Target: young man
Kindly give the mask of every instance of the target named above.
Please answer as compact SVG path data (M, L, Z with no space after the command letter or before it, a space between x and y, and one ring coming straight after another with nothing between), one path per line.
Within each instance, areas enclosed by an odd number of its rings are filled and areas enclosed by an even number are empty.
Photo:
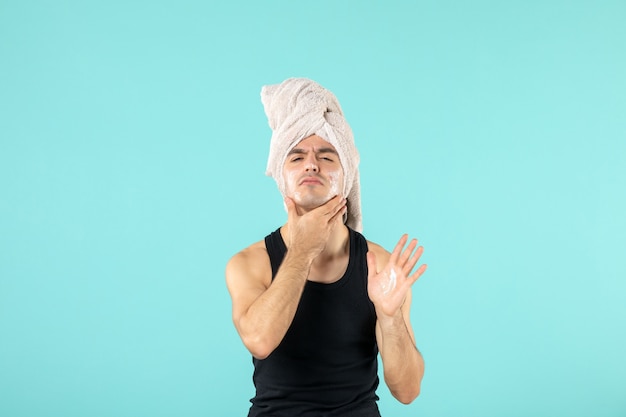
M262 100L273 132L267 173L274 177L283 196L287 214L287 222L270 235L233 256L226 267L226 281L232 300L234 324L244 344L253 356L255 394L249 416L298 417L379 417L376 390L378 385L377 354L381 356L385 381L393 396L403 403L410 403L418 396L424 369L423 359L416 347L410 320L411 286L427 268L425 264L413 271L424 249L404 234L391 253L361 236L360 194L358 172L358 156L350 129L334 95L313 81L305 79L289 79L278 85L267 86L262 89Z

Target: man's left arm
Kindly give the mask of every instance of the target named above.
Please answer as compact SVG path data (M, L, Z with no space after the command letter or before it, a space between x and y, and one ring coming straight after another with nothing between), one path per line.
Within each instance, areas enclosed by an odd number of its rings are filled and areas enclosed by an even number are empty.
M421 383L424 372L424 361L416 346L409 319L409 308L410 296L408 296L403 307L399 313L391 317L382 317L379 312L376 330L377 341L383 364L384 379L392 394L396 399L405 404L409 404L419 395Z
M368 293L375 307L377 316L376 337L383 364L384 378L393 396L404 404L410 403L419 395L421 382L424 372L424 361L416 346L413 332L410 321L411 287L426 269L426 265L421 265L416 271L412 271L423 251L422 247L415 249L418 243L414 238L404 251L403 248L409 238L405 235L400 240L391 255L376 244L370 244L370 251L368 255Z

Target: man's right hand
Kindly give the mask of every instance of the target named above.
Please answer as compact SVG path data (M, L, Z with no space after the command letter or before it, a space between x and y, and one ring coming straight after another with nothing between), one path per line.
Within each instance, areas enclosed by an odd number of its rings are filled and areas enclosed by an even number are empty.
M285 204L287 208L288 216L287 244L288 250L295 251L313 259L319 255L324 249L329 238L332 229L338 224L343 224L343 215L347 210L346 203L346 199L336 196L324 204L302 215L298 213L294 202L290 197L285 197Z

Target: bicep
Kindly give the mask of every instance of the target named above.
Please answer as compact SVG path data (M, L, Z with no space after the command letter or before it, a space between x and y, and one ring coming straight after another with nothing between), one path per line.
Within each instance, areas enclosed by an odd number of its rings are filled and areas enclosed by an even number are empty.
M232 317L236 327L239 328L239 321L245 314L253 303L266 291L271 281L271 276L267 277L266 268L269 268L269 259L266 266L261 256L256 256L241 253L234 256L227 265L226 270L226 279L227 287L231 297L232 307Z

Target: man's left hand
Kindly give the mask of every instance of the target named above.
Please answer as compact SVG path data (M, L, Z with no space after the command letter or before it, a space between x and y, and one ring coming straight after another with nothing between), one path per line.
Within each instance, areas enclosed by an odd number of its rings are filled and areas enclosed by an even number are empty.
M378 314L383 314L387 316L393 316L398 313L404 302L410 288L423 273L428 265L422 264L415 272L411 273L423 252L423 247L417 247L417 239L412 239L406 249L404 249L409 236L405 234L401 238L394 249L387 263L382 270L378 272L375 254L371 251L367 252L368 275L368 290L369 298L373 302Z

